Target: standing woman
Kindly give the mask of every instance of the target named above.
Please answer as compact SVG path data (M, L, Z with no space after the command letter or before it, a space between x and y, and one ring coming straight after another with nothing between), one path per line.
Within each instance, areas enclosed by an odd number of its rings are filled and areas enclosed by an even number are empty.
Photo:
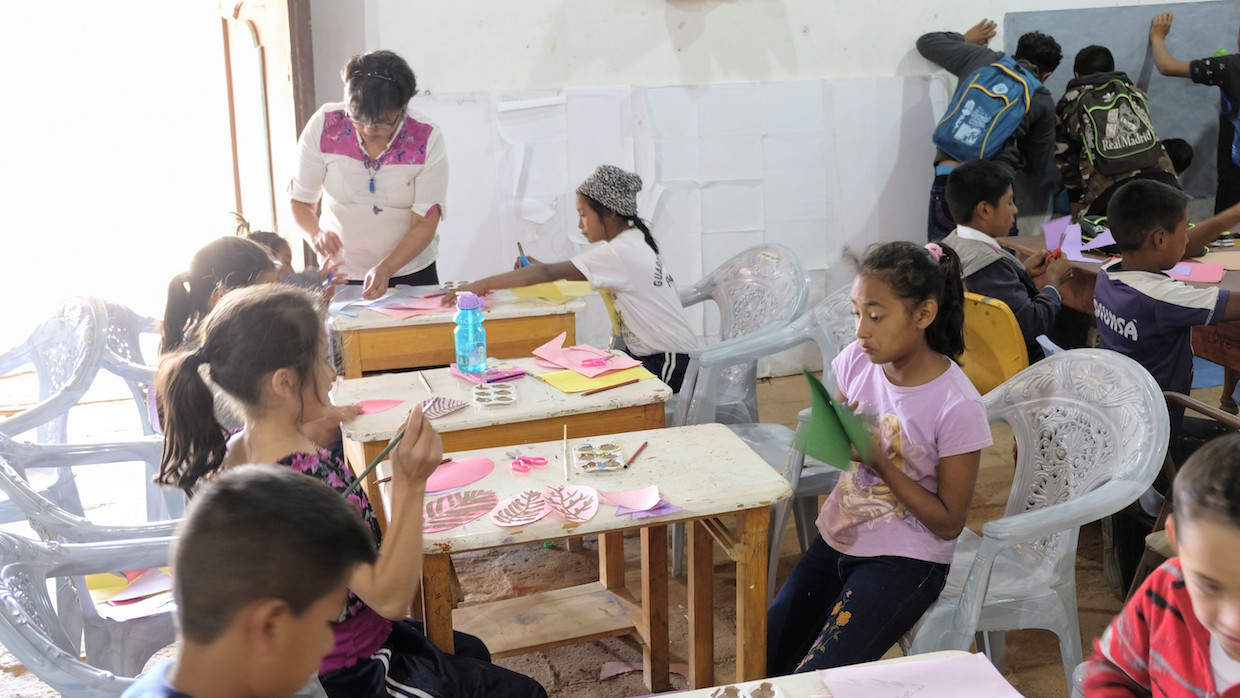
M415 75L405 60L391 51L382 50L353 56L342 69L346 101L323 105L310 119L299 138L299 164L288 190L295 224L319 255L338 264L353 284L362 283L365 299L380 297L391 284L436 285L437 231L447 191L448 164L441 129L429 119L407 108L416 91ZM321 215L315 212L321 198Z

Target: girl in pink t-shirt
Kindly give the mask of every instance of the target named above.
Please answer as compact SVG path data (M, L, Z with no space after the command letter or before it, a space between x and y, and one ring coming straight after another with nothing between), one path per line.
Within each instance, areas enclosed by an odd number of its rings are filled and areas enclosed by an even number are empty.
M914 625L944 587L956 539L964 526L975 485L981 450L992 442L982 398L955 362L963 350L963 289L959 260L951 249L931 243L923 248L907 241L872 246L865 257L851 290L857 339L831 362L838 383L837 397L875 421L875 443L868 460L843 473L817 519L818 534L768 609L768 672L777 675L877 660Z

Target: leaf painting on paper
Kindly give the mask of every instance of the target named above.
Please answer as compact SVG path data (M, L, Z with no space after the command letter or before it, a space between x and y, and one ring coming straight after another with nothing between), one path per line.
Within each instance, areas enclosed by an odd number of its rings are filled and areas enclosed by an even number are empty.
M533 523L541 519L550 512L551 508L541 491L530 489L522 492L501 502L498 506L490 515L492 522L499 526L510 527L522 526Z
M811 389L812 412L808 428L797 432L794 444L806 454L836 468L845 470L850 467L853 447L863 459L867 459L872 443L870 428L848 408L836 402L821 382L807 370L803 370Z
M444 495L426 503L424 513L424 533L432 533L447 530L465 524L486 514L493 509L498 502L498 496L491 490L469 490Z
M597 492L593 487L572 485L557 485L548 487L545 491L544 495L552 510L566 521L570 523L584 523L593 518L599 508L599 497Z
M440 418L468 406L468 402L453 398L435 396L431 396L420 403L424 414L430 419Z

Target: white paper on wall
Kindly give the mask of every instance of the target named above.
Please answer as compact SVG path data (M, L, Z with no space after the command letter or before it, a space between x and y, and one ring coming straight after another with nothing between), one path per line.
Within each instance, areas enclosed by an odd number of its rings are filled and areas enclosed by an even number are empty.
M764 185L761 179L731 181L713 181L701 185L701 210L702 232L706 233L757 230L762 230L765 224L763 200ZM712 269L713 265L707 265L706 269Z

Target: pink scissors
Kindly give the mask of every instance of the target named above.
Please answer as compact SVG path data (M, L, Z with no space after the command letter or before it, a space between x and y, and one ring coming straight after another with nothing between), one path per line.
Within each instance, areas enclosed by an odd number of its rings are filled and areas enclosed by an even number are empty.
M543 457L535 457L523 455L518 452L507 452L506 455L512 458L511 466L511 470L517 473L526 474L530 472L532 467L545 467L548 461Z

